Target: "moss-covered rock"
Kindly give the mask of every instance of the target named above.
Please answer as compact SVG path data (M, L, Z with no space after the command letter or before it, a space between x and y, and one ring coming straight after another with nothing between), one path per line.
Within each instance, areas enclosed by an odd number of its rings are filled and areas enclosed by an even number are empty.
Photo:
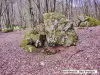
M30 45L26 45L24 48L27 53L33 52L37 50L36 49L35 47Z
M19 26L13 26L13 30L20 30L22 28Z
M30 45L28 45L29 41L25 38L24 38L21 43L20 47L21 47L28 53L35 51L36 49L34 46Z
M27 49L31 47L33 52L35 50L38 48L40 48L44 46L44 43L46 39L46 36L45 35L40 33L40 31L39 33L37 28L37 30L33 29L33 30L27 33L26 34L24 37L24 39L22 41L20 46L24 49L25 49L26 52L29 52L30 49Z
M96 26L100 25L100 21L94 18L87 16L86 15L87 22L88 20L89 26L88 24L89 27Z
M100 25L100 21L95 18L83 15L80 15L82 16L77 19L79 20L78 25L80 27L91 27ZM83 19L82 20L82 18L83 18Z
M2 32L7 33L8 32L12 32L13 30L13 28L4 28L3 27Z
M15 30L20 30L21 28L21 26L12 26L10 27L6 26L6 27L1 29L1 31L5 33L14 31Z
M55 29L58 25L60 30L62 30L63 27L64 29L64 25L67 24L68 20L65 16L59 13L55 12L53 13L47 13L43 14L45 27L46 31L48 31L48 32L52 30L54 30L54 27ZM61 26L61 27L60 28L60 26Z
M35 41L39 40L40 36L40 34L34 34L31 32L27 33L24 37L24 38L22 42L22 47L24 44L27 45L29 40L32 39L32 41L37 42Z
M23 47L27 46L28 42L28 40L24 38L21 43L20 47L25 48Z
M57 45L65 45L66 43L66 46L69 45L67 46L71 45L75 45L76 43L76 38L75 37L77 36L73 28L71 21L70 21L63 15L59 13L53 12L55 13L46 13L42 16L44 16L44 20L45 28L46 32L47 40L51 47L51 43L54 47L57 43ZM71 33L69 34L67 36L67 33ZM75 35L73 35L74 32Z
M87 21L80 23L80 27L88 27L89 26L89 22Z
M74 30L70 30L72 31L67 32L67 38L65 42L65 46L69 46L76 45L78 39L77 35Z
M36 48L34 42L38 39L39 35L40 34L34 34L30 32L28 33L24 36L24 38L21 43L20 47L22 47L25 51L29 53L30 52L32 52L36 50ZM28 43L32 42L31 43L31 44ZM31 39L31 40L30 41L30 39Z
M59 13L53 12L55 13L46 13L42 16L44 16L44 24L38 25L33 28L33 30L25 35L23 40L21 44L21 46L24 50L25 49L26 52L31 52L35 50L37 50L37 48L40 48L36 46L39 46L40 44L40 47L57 46L55 45L63 45L67 46L76 45L77 39L77 35L73 27L73 26L72 22L68 20L65 16Z

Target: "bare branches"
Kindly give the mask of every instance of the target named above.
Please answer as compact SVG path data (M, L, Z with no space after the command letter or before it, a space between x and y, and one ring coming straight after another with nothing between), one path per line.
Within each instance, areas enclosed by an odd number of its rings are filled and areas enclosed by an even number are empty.
M26 25L24 24L29 25L32 27L35 25L40 24L38 23L42 23L43 19L42 15L44 14L42 13L48 12L46 13L51 12L59 12L64 14L67 18L73 20L71 19L75 19L78 15L82 14L94 17L98 19L100 19L100 1L98 0L92 0L94 1L88 0L0 0L0 19L1 25L4 24L6 24L6 22L9 24L13 25L14 24L21 24L21 26Z

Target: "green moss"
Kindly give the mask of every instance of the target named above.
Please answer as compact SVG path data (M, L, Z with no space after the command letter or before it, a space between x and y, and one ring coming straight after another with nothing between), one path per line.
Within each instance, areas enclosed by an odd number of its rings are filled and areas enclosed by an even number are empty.
M85 20L85 22L81 22L80 25L80 27L87 27L85 26L90 27L91 27L100 25L100 21L95 18L87 16L84 16Z
M39 34L39 29L35 28L30 32L33 34Z
M27 53L28 51L28 53L33 51L37 49L38 48L36 48L33 46L32 46L35 42L36 44L37 39L38 40L42 41L40 40L44 38L40 38L43 37L44 33L46 35L48 46L50 45L48 44L52 44L56 45L56 44L69 46L74 45L76 44L77 40L77 36L74 30L73 28L72 30L72 26L71 23L69 23L67 18L63 15L59 13L55 13L55 12L53 13L45 13L44 16L44 28L43 26L39 26L39 25L35 27L34 28L31 32L27 33L22 41L21 46ZM29 45L28 42L29 44L29 40L26 39L31 39L33 44ZM41 31L42 32L44 32L43 36L42 34Z
M7 33L8 32L12 32L13 30L13 28L6 28L2 29L2 32Z
M9 29L6 28L2 29L2 32L8 32L8 30Z
M34 41L39 40L40 34L32 34L31 33L30 38L32 38Z
M44 18L45 29L47 33L46 32L47 40L49 43L63 44L64 46L65 42L65 39L64 41L65 36L67 36L66 32L68 32L73 33L68 35L68 40L71 40L69 41L71 45L72 44L75 43L73 41L75 40L75 36L78 36L76 34L74 35L75 30L74 32L70 32L73 30L69 31L66 30L71 27L71 23L69 23L69 20L63 15L60 13L55 12L51 13L47 13L45 14L50 16L46 19L45 20ZM43 17L45 18L45 16Z
M31 32L27 33L24 37L24 39L29 39L30 38L34 40L34 41L39 40L39 38L40 34L33 34L33 32Z
M13 26L13 29L16 30L20 30L22 28L19 26Z
M78 39L77 35L74 30L70 32L67 32L68 38L67 37L65 44L66 42L66 46L76 45L77 39Z
M29 32L25 34L24 39L29 38L31 34L31 32Z
M35 47L31 45L26 45L28 44L28 40L25 38L24 38L21 43L20 47L21 47L28 53L35 51L37 49Z
M44 20L48 20L50 17L51 16L50 13L45 13L44 15L43 13L44 19Z
M7 27L2 29L2 32L6 32L5 33L14 31L15 30L20 30L21 28L21 26L14 26L8 27L7 25Z
M86 25L83 21L80 25L80 27L86 27Z
M21 43L20 47L25 48L26 45L27 47L28 41L27 39L23 39Z
M66 46L69 46L74 45L74 38L75 37L71 36L66 40L65 44L66 42Z
M53 22L55 20L59 20L63 18L67 19L66 18L66 17L60 13L56 12L52 12L54 13L47 13L43 14L44 20L45 21L50 21L50 18Z
M37 49L35 47L30 45L26 45L24 48L27 53L29 53L35 51Z
M86 18L89 23L89 27L93 26L97 26L100 25L100 21L94 18L86 16Z
M62 14L57 12L54 12L53 15L54 19L59 20L63 18L66 18L65 15Z
M60 21L60 25L65 24L67 24L67 19L66 18L62 18Z
M33 32L31 32L27 33L24 37L24 38L21 43L20 47L22 47L27 53L35 51L37 49L32 45L26 45L30 42L29 41L28 39L32 39L32 41L36 42L34 41L39 40L40 34L33 34Z
M55 34L57 36L61 36L61 34L62 36L61 31L56 31Z
M56 40L56 44L63 45L64 43L63 37L57 37Z

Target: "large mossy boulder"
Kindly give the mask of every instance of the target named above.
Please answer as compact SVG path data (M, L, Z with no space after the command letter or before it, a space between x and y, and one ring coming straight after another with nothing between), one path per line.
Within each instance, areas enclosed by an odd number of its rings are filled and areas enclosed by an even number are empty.
M91 27L100 25L100 21L95 18L83 15L82 15L78 17L78 25L76 26L81 27Z
M43 14L44 22L44 24L39 25L35 26L31 32L25 35L23 40L21 44L21 47L25 49L26 52L30 52L36 50L37 48L46 47L46 48L48 47L61 46L59 45L65 46L69 46L76 45L77 40L78 38L76 33L73 27L73 23L70 21L63 15L59 13L53 12L55 13L47 13ZM54 50L53 52L55 52Z
M77 40L77 36L75 30L74 32L73 23L72 25L71 21L70 21L65 17L66 16L59 13L55 13L57 12L53 13L45 13L43 16L44 18L44 22L46 34L48 45L52 46L59 45L64 45L68 46L75 45Z

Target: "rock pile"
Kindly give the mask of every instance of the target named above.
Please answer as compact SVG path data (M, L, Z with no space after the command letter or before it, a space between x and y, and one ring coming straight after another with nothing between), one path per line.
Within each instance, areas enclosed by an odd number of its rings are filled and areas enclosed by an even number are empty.
M77 20L76 23L77 21L77 26L80 27L91 27L100 25L100 21L95 18L87 16L81 15L80 15Z
M35 27L34 28L32 31L25 35L25 36L21 44L21 47L25 49L27 52L31 52L37 49L38 48L48 47L63 46L69 46L76 45L77 39L78 38L73 26L73 22L72 24L71 21L70 21L63 15L59 13L53 12L55 13L46 13L43 15L44 19L44 24L40 25L38 25Z

